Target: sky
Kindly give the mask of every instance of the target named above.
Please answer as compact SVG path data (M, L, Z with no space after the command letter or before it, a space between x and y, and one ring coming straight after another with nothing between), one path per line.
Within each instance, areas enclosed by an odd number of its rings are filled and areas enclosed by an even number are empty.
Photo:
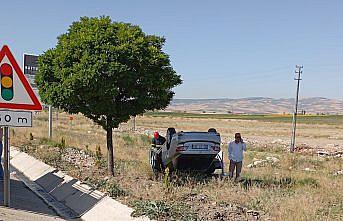
M98 0L94 1L80 0L61 0L57 1L39 0L23 1L16 0L6 1L2 0L0 11L0 46L7 44L21 64L23 53L40 54L57 44L57 36L66 32L70 24L83 16L93 17L107 15L114 21L126 22L138 25L148 34L155 34L166 38L164 51L170 55L171 62L176 72L182 76L183 84L175 88L175 98L233 98L254 97L293 98L296 90L295 65L303 65L302 80L300 86L300 97L323 97L343 100L343 0L289 0L285 1L265 0L242 0L238 1L224 0L172 0L168 1L156 0Z

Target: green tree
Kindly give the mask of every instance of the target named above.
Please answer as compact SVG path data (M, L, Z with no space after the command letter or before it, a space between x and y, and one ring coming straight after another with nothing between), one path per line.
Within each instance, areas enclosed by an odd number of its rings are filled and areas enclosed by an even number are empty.
M110 174L114 175L113 145L112 134L113 128L117 128L121 122L126 122L132 116L138 115L147 111L165 108L170 102L174 94L172 88L182 83L180 76L176 74L170 63L169 56L162 49L166 39L157 36L145 34L140 27L126 23L114 22L108 17L91 18L83 17L79 21L72 23L67 32L59 36L57 44L54 48L48 50L39 57L39 69L36 79L41 99L44 103L58 107L72 114L81 113L103 127L107 134L108 169Z

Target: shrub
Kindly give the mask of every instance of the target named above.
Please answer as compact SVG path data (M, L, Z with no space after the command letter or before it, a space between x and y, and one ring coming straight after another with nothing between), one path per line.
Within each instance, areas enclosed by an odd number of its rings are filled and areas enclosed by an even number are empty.
M112 198L116 198L120 196L126 196L127 194L127 192L122 189L115 181L108 181L108 183L106 185L106 190Z
M297 183L302 186L308 186L315 187L315 188L319 186L319 184L317 180L313 178L309 177L311 178L305 178L298 181Z
M132 146L135 142L134 143L134 138L133 138L128 134L126 134L122 136L123 141L125 142L125 146Z
M61 141L58 145L59 148L61 149L65 149L66 145L66 142L63 136L61 139Z
M134 208L135 209L131 215L134 217L143 216L143 215L147 216L151 219L164 220L180 220L185 221L198 220L198 218L195 213L191 211L188 207L182 204L159 201L155 201L139 200L132 203Z
M92 187L92 188L100 190L101 189L106 189L107 180L92 176L93 177L87 177L82 181L86 184Z
M55 167L58 167L61 163L61 154L57 151L50 151L44 148L38 148L37 150L36 148L36 153L37 157L43 161L44 162Z
M98 168L102 166L104 161L100 146L101 145L97 145L96 147L95 154L95 164Z

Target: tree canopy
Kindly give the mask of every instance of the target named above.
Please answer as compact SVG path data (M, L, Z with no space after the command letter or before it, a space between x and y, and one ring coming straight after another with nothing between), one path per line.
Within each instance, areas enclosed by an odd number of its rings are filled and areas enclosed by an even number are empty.
M182 82L180 78L173 69L170 63L169 56L161 50L166 39L160 37L146 34L137 26L125 23L112 22L109 17L92 18L82 17L80 21L73 23L65 34L59 35L56 47L48 50L39 59L39 70L36 80L42 101L48 104L61 108L70 113L81 113L101 125L104 129L118 127L119 123L126 121L133 115L137 115L150 110L165 108L170 102L174 94L171 89ZM112 121L107 121L107 116L111 117Z

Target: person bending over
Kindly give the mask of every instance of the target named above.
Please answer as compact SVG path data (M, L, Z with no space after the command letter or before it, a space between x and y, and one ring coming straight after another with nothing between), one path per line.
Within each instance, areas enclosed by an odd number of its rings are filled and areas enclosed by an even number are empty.
M154 132L154 136L151 143L151 146L155 148L161 146L159 145L163 145L164 144L166 140L163 136L159 135L159 133L158 132Z

